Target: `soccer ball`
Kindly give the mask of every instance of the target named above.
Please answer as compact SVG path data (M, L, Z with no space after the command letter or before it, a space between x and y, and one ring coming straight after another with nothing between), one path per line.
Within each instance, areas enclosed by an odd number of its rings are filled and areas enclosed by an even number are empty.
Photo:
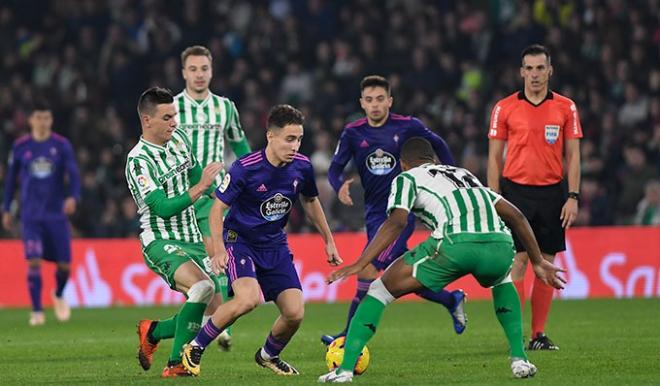
M344 354L345 337L342 336L334 340L328 345L325 358L328 369L332 371L333 370L340 366L343 360ZM369 364L370 356L368 348L365 346L362 351L355 366L354 371L355 375L362 375L367 369Z

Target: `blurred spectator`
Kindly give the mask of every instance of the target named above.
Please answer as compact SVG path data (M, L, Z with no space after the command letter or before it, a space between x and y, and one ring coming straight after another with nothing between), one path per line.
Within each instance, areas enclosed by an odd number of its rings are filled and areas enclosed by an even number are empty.
M651 180L646 184L644 197L637 206L637 210L633 224L640 225L660 226L660 180Z
M27 132L24 107L38 95L49 96L57 118L54 129L69 137L77 152L84 188L81 211L73 220L75 234L82 237L119 237L135 231L123 199L129 196L122 175L126 152L140 135L135 106L139 93L151 84L181 90L179 51L188 45L206 44L215 57L213 89L237 102L244 129L253 149L264 145L264 117L272 104L289 102L304 110L308 120L304 150L314 160L324 207L331 209L331 225L338 230L360 230L364 222L358 209L343 210L325 184L324 167L344 124L360 116L358 82L363 76L376 73L388 77L393 86L394 110L423 118L425 124L443 136L459 161L478 175L483 175L487 148L486 128L493 102L507 95L519 85L517 54L530 43L542 43L550 47L557 76L551 79L551 87L573 99L579 107L584 130L582 172L589 175L581 188L590 192L579 225L604 225L632 223L646 183L660 172L660 34L658 1L522 1L468 2L457 1L237 0L168 2L44 0L39 7L27 8L23 2L12 0L0 3L0 127L0 159L4 161L14 139ZM308 230L301 216L293 230Z

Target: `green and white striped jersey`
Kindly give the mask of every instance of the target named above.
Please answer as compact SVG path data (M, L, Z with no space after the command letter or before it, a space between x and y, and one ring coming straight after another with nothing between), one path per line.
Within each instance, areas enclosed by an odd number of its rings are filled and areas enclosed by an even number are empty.
M224 164L225 136L229 142L239 142L244 140L245 134L241 127L238 111L234 103L227 98L210 93L203 101L197 102L184 90L174 97L178 113L176 118L179 129L185 132L192 145L193 151L202 168L212 162L220 162ZM216 178L216 185L220 185L224 176L224 170Z
M176 129L170 141L163 146L156 145L148 142L141 138L129 153L126 162L125 174L129 189L137 205L142 230L140 237L143 247L148 246L152 241L164 239L188 242L202 242L202 236L198 227L193 206L191 205L181 212L169 218L162 218L153 213L144 201L147 195L159 189L164 191L168 199L188 191L191 186L189 178L189 172L196 164L196 160L192 152L191 145L183 131Z
M400 208L413 213L432 231L432 237L440 239L458 234L502 234L510 237L511 233L496 212L495 205L501 196L484 187L475 176L465 169L446 165L436 165L428 163L402 173L393 180L388 201L388 213L395 208Z

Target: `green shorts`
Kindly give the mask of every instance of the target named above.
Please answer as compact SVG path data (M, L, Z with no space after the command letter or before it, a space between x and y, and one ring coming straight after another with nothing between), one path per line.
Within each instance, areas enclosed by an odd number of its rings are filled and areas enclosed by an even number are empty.
M461 238L453 238L451 242L444 240L440 240L429 237L428 239L403 255L404 263L413 266L413 275L422 285L437 292L450 283L468 274L472 274L482 287L491 287L499 283L507 277L511 269L514 253L513 241L509 238L497 237L477 242L473 236L470 240L455 240Z
M220 293L220 284L217 276L212 273L210 266L210 260L207 256L203 243L190 243L173 240L154 240L145 248L143 248L143 255L147 266L155 273L159 275L162 279L166 281L170 288L176 290L176 284L174 280L174 275L179 266L188 261L192 261L208 274L215 285L215 292Z
M207 195L202 195L194 204L195 214L197 221L198 226L201 232L204 237L211 237L210 229L209 220L208 220L211 208L213 204L213 199Z

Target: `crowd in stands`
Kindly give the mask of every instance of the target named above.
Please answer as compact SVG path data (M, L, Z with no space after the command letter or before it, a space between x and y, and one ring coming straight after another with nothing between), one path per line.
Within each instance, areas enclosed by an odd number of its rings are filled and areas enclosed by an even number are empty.
M56 131L69 138L76 149L83 189L81 202L71 222L78 237L132 237L139 232L136 209L128 191L123 173L126 154L141 135L135 104L142 90L155 84L178 92L184 88L179 53L188 45L203 44L214 54L212 91L236 101L252 149L265 145L264 121L270 105L287 102L301 109L307 117L302 153L311 156L318 178L321 198L334 230L361 230L363 225L359 185L353 194L358 209L341 206L327 181L327 170L342 127L362 114L359 105L359 82L364 75L381 74L392 82L395 113L418 116L427 126L445 138L459 164L471 170L485 183L489 113L495 101L520 89L520 51L529 44L541 43L550 48L554 70L550 88L576 101L583 126L581 203L577 227L623 224L660 225L660 0L555 0L537 1L507 0L492 1L410 0L253 0L213 1L57 0L34 2L11 0L0 2L0 157L5 161L14 139L28 132L25 109L36 96L47 96L53 107ZM310 229L297 209L291 215L290 232L304 232ZM0 180L4 179L7 164L0 165Z

